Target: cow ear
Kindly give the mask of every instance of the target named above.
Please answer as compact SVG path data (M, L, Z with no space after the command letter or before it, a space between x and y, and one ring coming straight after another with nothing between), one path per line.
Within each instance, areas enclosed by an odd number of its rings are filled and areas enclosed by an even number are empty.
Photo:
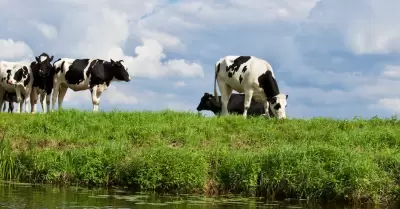
M39 62L40 62L39 57L35 57L36 61Z
M124 60L120 60L117 62L124 62Z
M116 62L112 59L110 59L112 65L113 64Z
M288 95L286 95L286 99L288 99Z
M54 57L55 56L51 56L49 60L49 62L53 62L52 61Z

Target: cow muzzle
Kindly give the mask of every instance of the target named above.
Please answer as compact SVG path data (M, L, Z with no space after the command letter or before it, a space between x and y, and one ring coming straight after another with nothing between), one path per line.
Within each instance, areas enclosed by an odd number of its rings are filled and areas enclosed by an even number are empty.
M15 83L13 81L9 80L7 80L7 84L14 85Z

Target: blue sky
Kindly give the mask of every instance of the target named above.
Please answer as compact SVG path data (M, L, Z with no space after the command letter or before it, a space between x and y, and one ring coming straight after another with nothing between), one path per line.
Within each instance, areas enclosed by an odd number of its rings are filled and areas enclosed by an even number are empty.
M375 1L371 0L289 0L285 1L277 0L204 0L200 1L158 0L141 1L137 0L39 0L35 1L13 0L0 0L0 8L18 8L18 12L3 9L0 13L0 59L9 61L30 60L44 51L58 57L86 58L91 57L107 59L125 59L133 80L129 83L113 83L101 97L100 110L122 109L127 110L159 110L167 108L193 112L204 92L213 92L214 63L221 57L228 55L253 55L267 60L272 65L282 93L289 94L287 113L289 117L309 118L317 116L338 118L369 117L376 116L389 117L400 112L400 25L398 25L400 1L394 0ZM91 110L90 91L74 92L69 89L63 106Z

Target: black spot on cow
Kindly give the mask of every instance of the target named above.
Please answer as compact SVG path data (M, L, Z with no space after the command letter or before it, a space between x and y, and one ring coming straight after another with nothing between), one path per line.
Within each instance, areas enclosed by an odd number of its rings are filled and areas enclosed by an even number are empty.
M233 75L233 73L231 72L230 73L229 71L228 76L230 79Z
M239 81L241 84L243 80L243 76L241 74L239 77Z
M89 59L77 59L73 61L73 62L69 67L69 68L65 75L65 78L68 84L74 84L76 85L80 83L84 80L84 70L88 65L89 63ZM63 69L62 66L61 69ZM63 62L62 65L64 64Z
M30 74L27 74L27 76L25 80L24 81L24 85L25 87L29 84L31 76Z
M242 70L242 73L245 73L247 70L247 66L244 66Z
M216 75L219 73L220 69L220 63L218 63L218 65L216 67Z
M264 89L264 93L266 94L267 98L271 98L279 94L280 94L279 88L275 79L272 75L271 71L268 70L263 74L259 76L258 80L260 87Z
M227 68L227 72L231 70L232 70L233 74L233 75L238 71L240 67L250 59L252 58L249 56L240 56L238 57L234 60L232 65L231 65Z
M280 103L276 105L275 105L274 109L277 110L279 110L281 108L281 104ZM276 103L276 100L275 101Z

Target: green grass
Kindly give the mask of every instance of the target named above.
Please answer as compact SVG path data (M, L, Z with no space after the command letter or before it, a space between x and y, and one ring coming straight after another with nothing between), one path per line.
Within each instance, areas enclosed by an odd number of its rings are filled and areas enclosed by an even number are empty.
M124 186L143 191L191 193L204 193L210 195L232 193L246 195L261 195L276 198L305 198L323 201L371 202L382 203L399 199L400 189L400 123L397 119L341 120L318 118L307 120L294 119L286 120L266 119L262 117L244 119L240 116L206 118L196 114L167 111L157 112L123 112L95 113L71 110L47 114L0 114L0 179L34 183L70 184L85 186Z

